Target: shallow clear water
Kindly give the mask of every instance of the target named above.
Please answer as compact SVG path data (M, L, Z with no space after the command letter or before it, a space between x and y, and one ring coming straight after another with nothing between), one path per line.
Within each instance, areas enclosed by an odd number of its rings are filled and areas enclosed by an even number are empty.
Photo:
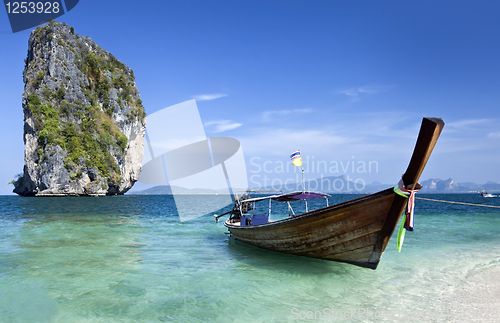
M435 322L450 320L446 304L468 276L485 268L500 265L500 210L431 202L416 200L415 232L407 232L402 252L396 252L396 240L394 235L376 271L338 263L274 253L245 245L228 238L222 221L218 223L209 215L187 222L179 222L172 196L130 196L87 198L23 198L15 196L1 196L0 201L0 322L259 322L264 321L287 322L313 315L317 320L364 322L378 321ZM430 195L426 197L474 203L500 205L500 199L465 195ZM203 209L203 205L218 196L204 197L192 196L193 208ZM330 204L352 199L355 195L333 195ZM287 208L273 208L274 211L285 213ZM324 207L324 201L318 201L316 207ZM304 206L296 205L296 211Z

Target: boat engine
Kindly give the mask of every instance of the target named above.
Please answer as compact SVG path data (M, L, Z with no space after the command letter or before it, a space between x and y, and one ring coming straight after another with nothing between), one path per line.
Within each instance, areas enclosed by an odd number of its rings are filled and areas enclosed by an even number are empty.
M251 198L249 194L244 194L239 196L235 196L235 203L231 212L234 215L240 216L247 213L254 208L252 208L252 203L250 202L243 202L246 200Z

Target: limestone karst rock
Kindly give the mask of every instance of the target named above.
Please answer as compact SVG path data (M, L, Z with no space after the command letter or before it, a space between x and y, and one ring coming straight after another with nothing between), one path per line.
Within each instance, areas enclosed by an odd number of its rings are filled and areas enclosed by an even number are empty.
M98 46L91 38L74 34L74 29L66 24L53 21L31 32L23 75L25 86L22 101L24 116L25 165L23 172L14 182L14 193L26 196L103 195L124 194L138 180L143 156L143 141L145 133L145 114L132 70L109 53Z

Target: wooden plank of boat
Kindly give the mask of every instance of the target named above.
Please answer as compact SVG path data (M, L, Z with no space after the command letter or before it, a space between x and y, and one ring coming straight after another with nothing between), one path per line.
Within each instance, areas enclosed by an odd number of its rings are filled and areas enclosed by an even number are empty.
M250 245L273 251L348 263L363 267L376 269L405 207L407 199L395 193L393 189L389 189L383 191L285 219L260 225L241 226L230 219L226 221L225 225L235 239ZM413 154L408 167L403 176L403 180L407 188L417 182L445 125L441 118L424 118Z

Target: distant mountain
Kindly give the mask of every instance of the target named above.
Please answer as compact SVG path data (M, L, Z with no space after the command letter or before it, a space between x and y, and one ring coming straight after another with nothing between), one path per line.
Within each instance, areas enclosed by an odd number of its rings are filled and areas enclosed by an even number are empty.
M172 191L170 185L158 185L160 186L156 186L146 189L147 190L135 191L130 191L126 194L131 195L172 195Z
M339 176L331 176L318 178L306 181L305 184L305 189L308 191L314 191L328 193L367 193L367 187L364 182L352 181L348 176L343 175ZM303 189L302 182L298 182L290 183L286 182L279 186L269 186L252 189L265 190L281 190L285 193L287 192L300 191ZM390 186L384 186L384 189L390 187Z
M490 181L485 184L479 187L482 191L483 189L486 191L491 192L495 191L496 192L500 192L500 184L493 182Z
M420 180L420 184L424 186L420 192L429 194L436 193L475 193L479 192L483 190L490 192L500 192L500 184L489 182L485 184L478 184L471 182L457 183L451 178L444 180L438 178L432 179L421 181ZM372 184L368 184L365 189L367 193L372 193L380 191L387 188L392 185L386 184L382 184L379 182L373 182Z
M370 184L367 184L364 191L365 191L368 193L372 193L384 190L388 188L393 187L394 184L384 184L380 182L376 181L375 181Z
M424 181L420 182L424 187L420 192L427 193L470 193L479 192L483 190L490 192L495 192L500 191L500 184L491 181L485 184L477 184L472 182L458 183L450 178L446 180L436 179L431 179Z
M204 194L224 194L228 192L223 189L216 190L208 189L189 189L176 186L164 185L160 185L149 188L145 190L137 191L131 191L126 194L131 195L172 195L172 187L179 194L187 195Z
M460 186L472 189L478 189L481 185L476 183L470 182L462 182L457 184L461 185Z
M343 175L338 177L334 176L324 177L306 181L306 190L335 194L336 193L355 193L368 194L384 190L393 186L395 184L385 184L376 181L370 184L349 180L349 177ZM491 193L500 192L500 184L491 181L482 185L470 182L458 183L451 178L444 180L437 178L432 178L421 182L423 186L421 193L474 193L484 190ZM170 185L153 186L148 189L140 191L132 191L126 194L133 195L172 195L172 189ZM175 186L175 190L181 194L225 194L225 190L188 189ZM272 190L281 189L284 193L288 192L302 190L302 183L289 183L280 187L275 187L269 186L257 188L249 188L257 190Z
M367 193L366 186L362 183L357 183L349 180L347 176L332 176L323 178L313 179L305 182L306 190L317 191L328 193ZM159 186L155 186L145 190L139 191L129 191L129 195L172 195L172 188L168 185L161 185ZM284 192L289 192L302 190L302 182L298 183L283 183L283 185L278 187L269 186L256 188L254 187L248 189L259 190L267 190L271 191L280 190ZM223 194L227 192L222 189L218 190L194 189L188 189L179 187L175 187L175 190L181 194ZM384 185L384 189L390 187L390 185Z
M450 178L446 180L436 179L430 179L420 182L423 187L421 191L423 193L439 193L462 192L466 192L470 191L470 188L464 187L460 185L452 179Z

